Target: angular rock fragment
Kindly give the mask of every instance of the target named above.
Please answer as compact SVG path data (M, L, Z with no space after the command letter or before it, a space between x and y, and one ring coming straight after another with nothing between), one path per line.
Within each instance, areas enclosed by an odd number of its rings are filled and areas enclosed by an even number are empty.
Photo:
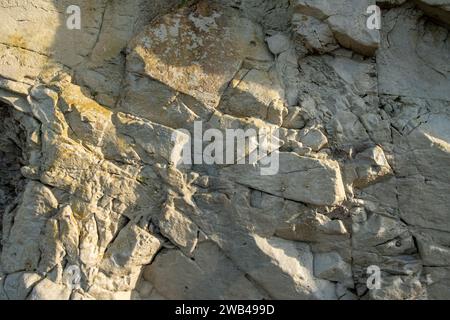
M294 40L297 44L304 46L309 52L322 54L333 51L339 47L329 26L324 22L318 19L308 15L297 13L295 13L292 18L292 22L295 29Z
M317 152L318 151L320 150L328 144L328 140L326 136L319 130L314 128L310 129L308 129L303 131L300 136L300 141L306 146Z
M131 270L131 268L138 266L142 266L151 262L155 254L157 253L161 246L161 240L153 235L148 231L143 229L131 223L122 229L117 237L106 252L102 264L102 268L107 271L120 274Z
M356 155L354 160L349 162L346 166L345 171L346 180L352 183L354 187L363 188L380 180L389 176L392 176L393 172L391 167L388 162L382 149L378 146L367 149L357 154Z
M277 196L296 201L318 205L333 205L338 204L345 199L345 194L342 182L339 166L336 162L330 161L323 161L299 156L293 153L285 153L281 152L279 155L279 172L272 176L261 176L258 167L254 167L247 165L236 165L222 170L222 176L226 177L239 183Z
M380 40L378 30L371 30L367 28L366 23L367 19L366 14L367 9L370 5L374 5L376 1L370 0L358 1L354 0L338 1L328 1L322 0L318 1L302 0L297 0L292 4L295 11L304 15L311 16L327 23L337 41L343 46L361 54L370 56L374 54L379 45Z
M150 76L155 79L166 84L176 90L189 95L195 98L207 106L216 107L225 89L239 69L244 59L250 57L262 60L271 60L263 40L262 30L249 20L238 15L235 11L212 5L208 12L196 11L190 12L186 9L177 13L167 15L155 21L128 45L132 51L128 58L128 70Z
M419 0L361 1L289 0L208 1L154 0L72 2L82 10L81 30L67 28L67 3L48 0L0 0L2 26L0 41L0 299L340 299L444 299L448 297L450 252L449 200L450 110L448 55L448 0ZM278 138L270 144L268 156L257 154L257 164L183 163L180 153L199 122L218 133L233 129L279 132ZM382 31L368 29L369 5L382 5ZM381 289L368 290L368 266L378 266L381 271ZM258 150L252 144L233 160L246 160Z
M335 252L329 253L319 253L314 255L314 273L317 277L333 281L337 281L349 287L353 287L353 283L351 266L347 263Z
M225 93L218 107L219 110L226 114L229 114L240 118L253 117L262 119L277 125L281 125L284 116L287 112L284 107L284 92L275 72L267 72L253 69L245 71L245 75L241 78L233 80L229 89Z
M162 209L161 217L159 219L159 227L162 234L170 239L174 243L180 247L187 254L192 254L194 250L198 240L198 235L199 231L197 227L190 219L186 217L181 213L176 210L173 205L167 204Z

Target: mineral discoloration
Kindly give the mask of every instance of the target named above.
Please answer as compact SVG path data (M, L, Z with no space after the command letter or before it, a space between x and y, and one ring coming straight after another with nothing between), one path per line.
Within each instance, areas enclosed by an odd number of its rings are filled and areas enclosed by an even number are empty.
M445 18L450 4L445 1L379 1L383 8L382 30L366 30L366 8L376 1L328 1L286 0L144 1L99 1L80 4L83 14L83 29L72 33L64 27L65 1L0 1L0 17L6 27L0 31L0 232L0 299L440 299L450 298L450 213L449 209L450 107L449 32ZM278 129L280 144L270 152L279 152L279 172L271 176L260 176L260 165L179 165L171 151L186 140L186 131L193 133L194 121L202 121L207 129ZM380 267L382 283L379 289L367 290L368 266Z

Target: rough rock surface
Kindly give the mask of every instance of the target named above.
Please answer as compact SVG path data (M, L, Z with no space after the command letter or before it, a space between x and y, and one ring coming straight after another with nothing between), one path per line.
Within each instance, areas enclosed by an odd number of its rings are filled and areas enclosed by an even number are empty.
M320 1L304 0L225 0L205 1L158 0L106 1L0 0L0 240L0 299L450 299L450 75L449 0L379 1L382 11L382 30L368 30L366 8L377 3L371 0ZM196 120L219 133L227 129L278 130L280 143L268 151L279 160L279 171L273 175L260 175L264 157L255 164L180 164L173 151L186 141L186 132L194 133ZM81 30L66 29L68 5L81 7ZM380 268L381 285L376 289L368 288L368 266Z

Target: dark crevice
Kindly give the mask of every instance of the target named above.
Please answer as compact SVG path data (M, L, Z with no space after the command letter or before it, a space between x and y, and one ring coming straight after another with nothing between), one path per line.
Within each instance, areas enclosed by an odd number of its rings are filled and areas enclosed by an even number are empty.
M4 103L0 102L0 238L3 238L3 217L9 206L14 205L14 200L20 192L23 179L20 169L24 162L22 156L22 151L21 147L23 139L23 132L14 117L12 108ZM0 241L0 250L1 252L2 245Z

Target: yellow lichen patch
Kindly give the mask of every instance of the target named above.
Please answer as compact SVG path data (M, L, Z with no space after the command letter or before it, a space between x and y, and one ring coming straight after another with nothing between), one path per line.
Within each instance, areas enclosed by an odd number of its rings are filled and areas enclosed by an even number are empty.
M125 154L131 150L132 150L131 146L130 145L126 139L119 135L118 135L115 141L115 146L116 144L119 153Z
M13 34L13 35L8 36L6 43L7 46L11 47L16 49L16 57L20 65L22 66L26 65L27 53L25 50L26 48L26 42L22 35L17 34Z
M86 115L90 114L103 117L111 120L112 113L110 110L100 105L93 100L87 97L82 91L81 87L75 85L69 84L63 88L62 92L61 97L69 106L78 110L80 114L84 114Z
M75 221L82 221L88 219L91 215L92 213L87 209L88 205L80 200L76 201L73 201L72 206L73 217Z
M13 34L9 36L8 37L7 44L8 44L15 47L26 48L26 42L23 36L18 34Z
M90 145L97 147L103 146L105 139L107 140L110 136L110 130L113 130L112 117L112 112L99 104L85 95L80 87L72 84L68 84L62 87L60 108L62 109L68 122L75 135L73 138L83 141L83 144Z

